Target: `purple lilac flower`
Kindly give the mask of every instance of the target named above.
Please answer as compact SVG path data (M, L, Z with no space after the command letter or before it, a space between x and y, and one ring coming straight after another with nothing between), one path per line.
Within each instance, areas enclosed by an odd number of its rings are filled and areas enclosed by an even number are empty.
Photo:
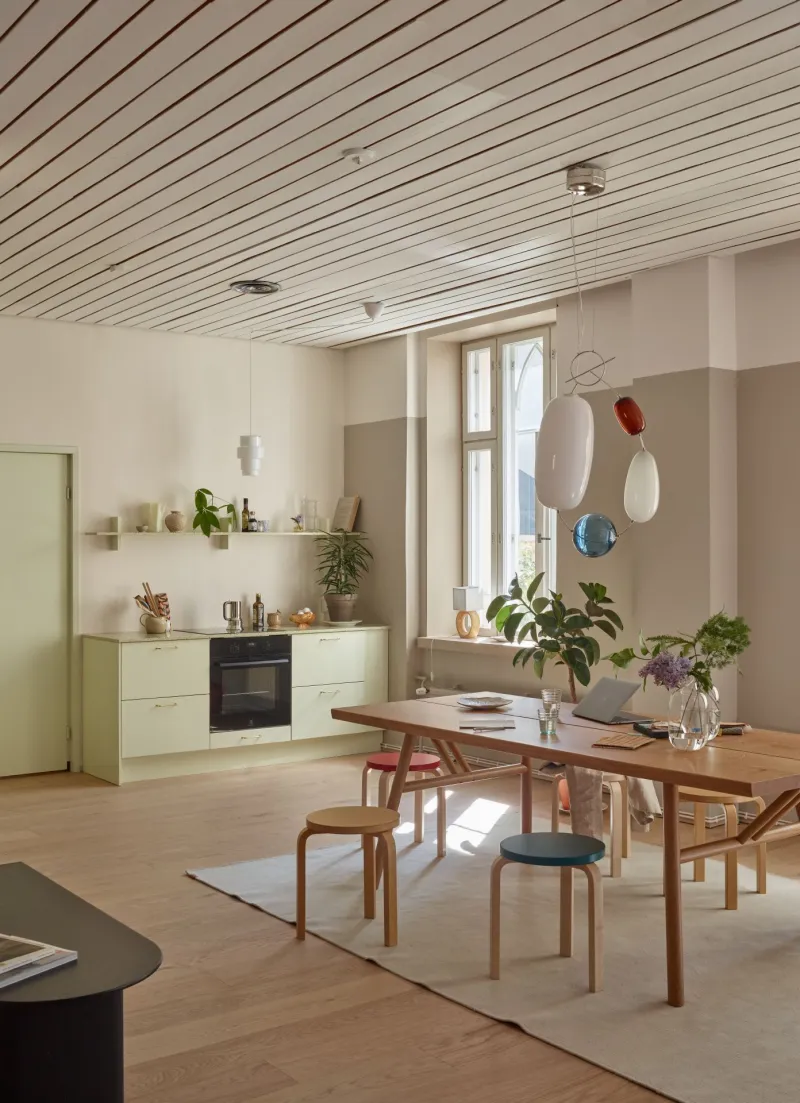
M639 671L639 676L644 679L650 676L656 685L665 687L670 690L675 690L687 679L692 667L692 660L687 657L680 657L665 651L650 659Z

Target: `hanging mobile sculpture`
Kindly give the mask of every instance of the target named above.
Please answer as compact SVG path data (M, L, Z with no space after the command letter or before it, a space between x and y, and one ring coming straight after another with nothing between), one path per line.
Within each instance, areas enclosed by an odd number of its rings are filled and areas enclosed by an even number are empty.
M583 349L584 323L582 292L578 268L574 226L574 204L576 196L599 196L605 190L605 172L599 167L580 165L567 169L567 188L572 196L570 211L570 233L578 299L578 350L570 365L569 393L555 398L548 404L541 422L536 453L535 474L536 494L542 505L560 512L577 508L584 498L592 468L594 445L594 418L591 405L575 391L580 387L610 386L605 381L606 366L613 358L606 360L595 348ZM632 397L618 395L613 407L619 425L629 436L638 437L641 448L633 457L626 478L624 493L624 507L631 523L645 523L657 512L660 492L658 469L655 459L644 445L643 434L646 424L643 412ZM578 519L571 531L574 545L580 554L593 558L604 556L614 547L620 535L611 519L602 513L587 513ZM577 365L586 357L593 357L595 362L581 368ZM597 261L597 224L595 230L595 278Z

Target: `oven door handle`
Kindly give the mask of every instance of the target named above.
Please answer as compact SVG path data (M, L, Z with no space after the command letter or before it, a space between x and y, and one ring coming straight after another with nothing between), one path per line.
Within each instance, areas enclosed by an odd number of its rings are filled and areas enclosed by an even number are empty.
M275 659L232 662L219 662L212 664L222 669L249 668L282 665L289 664L290 660L287 658L279 658Z

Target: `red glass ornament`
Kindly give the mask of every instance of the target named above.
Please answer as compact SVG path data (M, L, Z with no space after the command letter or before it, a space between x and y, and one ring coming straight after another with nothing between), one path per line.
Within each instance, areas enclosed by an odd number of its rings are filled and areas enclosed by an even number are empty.
M621 427L626 433L633 436L641 434L646 426L645 417L639 406L631 396L625 396L619 398L614 404L614 412Z

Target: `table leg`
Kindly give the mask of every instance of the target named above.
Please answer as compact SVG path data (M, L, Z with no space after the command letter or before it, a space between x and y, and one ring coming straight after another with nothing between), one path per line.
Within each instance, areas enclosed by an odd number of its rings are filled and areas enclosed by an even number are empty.
M533 824L532 807L533 791L532 762L531 758L522 758L522 764L526 767L521 776L521 830L523 834L531 832Z
M679 788L676 784L664 783L663 788L664 879L668 1004L677 1007L684 1005L684 981L683 958L680 843L679 836Z
M398 811L406 781L413 752L416 737L405 733L386 806L394 811ZM382 878L384 866L383 855L383 848L379 847L377 852L376 867L376 881L379 885Z
M81 1103L124 1103L123 1050L123 993L118 991L75 999L40 1003L7 1003L0 1005L0 1098L5 1103L41 1103L46 1100Z

